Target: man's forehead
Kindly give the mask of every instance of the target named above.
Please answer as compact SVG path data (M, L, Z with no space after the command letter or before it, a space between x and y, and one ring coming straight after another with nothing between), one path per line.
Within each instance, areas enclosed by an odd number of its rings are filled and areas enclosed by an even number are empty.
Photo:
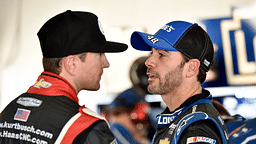
M156 50L154 51L160 52L173 53L175 52L176 53L180 51L170 51L164 50L153 48L151 48L151 51Z

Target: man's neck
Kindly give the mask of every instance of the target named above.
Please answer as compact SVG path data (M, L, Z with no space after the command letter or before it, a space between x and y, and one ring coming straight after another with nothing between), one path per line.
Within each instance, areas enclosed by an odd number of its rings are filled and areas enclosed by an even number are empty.
M203 93L202 92L202 86L201 88L200 84L195 84L193 85L181 86L173 91L169 93L162 95L161 95L163 100L166 104L170 111L174 111L176 109L183 103L188 99L193 96L197 94Z

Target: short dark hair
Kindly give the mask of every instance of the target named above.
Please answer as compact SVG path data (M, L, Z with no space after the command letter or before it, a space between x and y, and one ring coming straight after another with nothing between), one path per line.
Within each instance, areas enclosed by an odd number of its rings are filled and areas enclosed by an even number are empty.
M205 70L200 66L199 68L199 72L197 76L197 79L200 83L201 85L206 79L207 74ZM182 54L183 57L186 63L187 62L191 59L186 56L187 55Z
M54 73L58 75L60 74L61 70L61 68L60 63L63 58L64 57L58 58L49 58L43 57L43 65L44 71L46 71Z
M60 61L61 63L61 60L65 57L55 58L49 58L43 57L43 65L44 71L46 71L54 73L58 75L60 74L62 69L61 68ZM77 55L82 62L85 62L86 53L88 52L85 52Z

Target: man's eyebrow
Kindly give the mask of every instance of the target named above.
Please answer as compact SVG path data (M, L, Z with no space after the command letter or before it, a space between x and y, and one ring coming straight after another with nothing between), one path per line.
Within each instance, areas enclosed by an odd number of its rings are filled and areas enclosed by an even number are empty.
M169 51L165 50L161 50L167 53L169 53Z

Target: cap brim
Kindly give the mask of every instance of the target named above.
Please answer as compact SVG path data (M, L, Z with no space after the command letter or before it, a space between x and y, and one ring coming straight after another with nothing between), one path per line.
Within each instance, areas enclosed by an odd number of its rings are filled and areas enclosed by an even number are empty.
M170 44L160 37L156 35L149 34L141 32L136 31L132 33L131 38L131 43L132 47L138 50L145 51L151 51L151 48L154 48L162 50L173 51L179 51L176 49Z
M95 48L91 50L90 51L90 52L94 52L107 53L111 53L122 52L126 50L127 50L128 47L129 46L123 43L122 43L107 41L105 44L99 47Z

